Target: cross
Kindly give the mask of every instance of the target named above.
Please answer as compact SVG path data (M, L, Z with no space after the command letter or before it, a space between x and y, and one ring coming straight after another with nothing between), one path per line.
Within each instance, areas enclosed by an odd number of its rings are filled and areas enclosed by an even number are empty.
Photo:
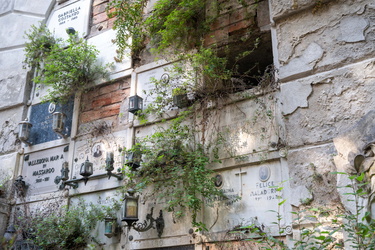
M246 170L245 172L242 172L242 170L240 167L240 172L235 173L235 175L240 177L240 195L242 198L242 175L247 174Z

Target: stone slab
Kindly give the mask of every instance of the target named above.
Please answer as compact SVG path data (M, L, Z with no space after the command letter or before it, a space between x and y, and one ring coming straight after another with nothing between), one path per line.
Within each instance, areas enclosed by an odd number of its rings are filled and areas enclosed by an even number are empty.
M365 59L373 57L373 52L375 48L375 44L372 42L375 38L374 32L375 28L375 23L371 21L375 13L375 7L372 0L360 0L353 2L332 2L322 7L317 13L312 13L311 10L306 10L297 15L289 16L281 20L276 26L278 46L278 56L280 64L279 76L284 81L297 78L311 74L314 72L320 72L339 67Z
M82 178L79 174L80 167L83 162L87 159L93 163L94 175L101 174L105 174L106 156L107 152L114 152L114 169L113 173L117 173L117 169L122 168L124 161L124 156L122 151L126 145L126 134L123 130L118 132L114 133L107 136L99 136L94 139L96 140L77 140L75 146L74 163L71 177ZM99 184L105 186L105 181L101 181ZM93 183L89 184L89 181L86 185L94 185Z
M54 2L53 0L15 0L14 6L14 10L32 14L46 16L51 7Z
M22 175L27 185L29 185L28 190L28 195L38 195L46 193L50 193L58 191L58 186L53 182L57 176L61 176L61 169L64 162L68 160L68 151L63 149L67 146L66 145L39 151L30 153L24 156L24 161L20 164L22 164Z
M8 154L0 156L0 184L4 185L5 186L7 190L11 190L11 185L10 185L15 177L17 168L17 164L19 159L19 157L18 153L10 153L12 154Z
M91 203L95 206L103 206L103 212L105 212L105 207L109 207L114 203L111 201L115 200L119 201L123 198L118 191L104 191L97 193L85 194L78 197L80 198L72 197L71 199L71 203L73 206L79 203L82 198L88 206L88 209ZM91 232L93 236L94 234L96 239L104 245L106 249L118 249L115 246L120 243L121 230L116 235L111 238L106 237L104 234L105 230L104 221L97 221L97 225L95 229ZM116 211L112 210L115 215L117 219L117 225L121 227L121 219L122 209Z
M34 105L31 107L31 111L29 121L32 125L29 142L34 145L51 141L63 138L53 131L52 127L53 119L53 112L60 112L65 113L66 117L63 134L70 136L71 131L72 127L72 119L74 102L71 98L66 104L52 104L48 102Z
M88 38L88 43L94 45L99 52L98 58L98 62L104 65L109 63L113 63L111 70L112 73L117 73L117 72L126 70L131 68L131 63L130 52L128 52L128 56L125 57L122 62L116 62L114 57L118 56L116 52L117 46L111 41L116 38L116 34L114 30L109 30L102 33L89 39Z
M17 141L18 125L20 121L21 121L23 117L22 116L24 109L24 107L20 106L19 107L11 108L3 110L0 111L0 151L3 152L9 152L16 151L17 147Z
M263 225L272 231L273 223L277 221L277 214L269 210L278 211L278 203L285 198L281 192L276 191L276 187L287 184L280 184L283 180L283 172L279 161L275 161L257 166L249 166L218 172L216 173L221 175L223 180L221 188L228 199L219 198L216 202L211 201L207 201L207 205L204 208L204 213L203 218L208 228L211 228L211 232L221 232L230 230L237 226L244 226L253 224ZM279 207L282 217L286 218L286 206L283 205ZM242 199L236 200L238 196ZM284 220L282 223L286 223Z
M17 13L13 13L0 17L0 48L12 47L22 45L25 41L24 36L25 32L31 28L31 25L35 25L38 26L38 22L42 21L43 19L39 17L29 16ZM22 60L20 57L18 60Z
M151 94L151 90L155 87L154 86L153 80L160 80L163 75L164 74L168 74L167 70L167 66L163 66L149 69L147 69L147 65L145 65L145 70L137 74L136 83L137 85L136 90L136 94L141 97L143 98L143 105L145 109L150 103L151 103L155 100L156 96Z
M2 14L12 10L12 7L14 0L3 0L0 6L0 14Z
M219 115L215 115L213 111L212 126L219 126L219 131L212 129L213 134L220 132L222 137L224 137L221 151L219 155L223 158L232 157L236 157L247 154L263 151L269 149L272 143L278 144L278 129L275 122L275 101L272 95L266 95L261 97L257 97L253 99L247 100L226 106L219 111Z
M65 41L70 36L66 33L66 29L70 27L74 28L76 32L78 32L79 36L84 36L88 35L89 29L89 24L91 9L91 0L81 0L73 2L59 9L55 9L48 19L47 23L47 27L54 33L56 37L63 38Z
M281 102L280 104L282 111L288 113L295 109L293 113L285 116L284 123L285 121L287 145L293 147L303 145L314 144L329 141L338 136L341 132L346 130L359 120L365 114L372 110L375 105L375 101L373 97L375 90L375 60L367 60L362 62L345 67L308 77L295 81L288 82L285 86L281 85ZM310 83L312 87L312 92L307 98L307 107L306 107L304 98L292 96L290 90L308 89L298 93L308 93L310 88ZM284 107L284 100L289 104ZM298 102L293 101L298 100Z
M313 207L322 207L320 206L335 208L340 199L337 192L337 184L336 180L337 176L331 173L337 170L335 165L333 162L333 156L337 153L332 143L328 143L328 144L316 146L307 146L297 149L289 151L287 157L287 162L289 170L289 181L291 189L291 196L290 200L293 205L297 207L303 204L307 204L311 203Z

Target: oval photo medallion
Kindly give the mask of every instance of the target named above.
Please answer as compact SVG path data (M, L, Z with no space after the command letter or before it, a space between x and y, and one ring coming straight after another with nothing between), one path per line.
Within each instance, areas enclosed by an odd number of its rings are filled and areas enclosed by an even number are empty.
M262 166L261 168L260 166L259 173L259 180L263 182L267 181L270 177L271 173L270 168L267 166Z

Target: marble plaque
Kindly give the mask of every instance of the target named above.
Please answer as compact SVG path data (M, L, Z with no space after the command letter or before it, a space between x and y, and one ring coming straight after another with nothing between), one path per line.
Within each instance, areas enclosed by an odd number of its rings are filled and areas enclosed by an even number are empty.
M47 22L47 26L51 32L55 33L55 37L62 38L65 40L70 36L66 33L66 29L70 27L74 28L76 32L78 32L79 36L87 36L89 29L89 25L91 5L91 0L80 0L56 10L50 15L50 16Z
M71 131L72 118L74 102L72 97L66 104L60 105L54 105L50 103L43 103L32 106L31 111L30 117L30 121L32 125L30 134L30 138L28 141L34 145L51 141L61 139L61 136L54 132L52 128L53 117L52 114L54 112L61 112L66 115L65 126L63 133L69 136Z
M62 146L44 150L35 152L25 155L23 164L22 175L25 181L28 186L28 194L32 195L36 195L45 193L54 192L58 190L58 186L54 182L55 176L61 176L61 169L64 162L68 160L68 151L63 149L67 146Z
M112 29L98 35L88 39L88 43L95 46L99 53L98 58L98 62L104 65L108 63L113 63L113 66L111 72L116 73L131 68L131 64L130 51L128 51L123 60L120 62L115 61L117 46L112 42L116 37L116 32Z
M155 67L155 63L151 63L153 64L143 66L144 70L137 73L136 90L137 95L143 98L143 104L144 108L154 101L157 96L153 94L155 87L155 81L163 81L167 83L170 89L166 89L167 93L166 97L171 97L172 93L172 89L179 86L185 80L181 79L176 79L178 78L174 76L172 76L176 74L171 71L174 66L170 64L166 64ZM175 109L178 107L171 107L165 107L169 110Z
M225 139L220 155L224 158L231 156L240 156L246 154L267 150L272 143L277 143L278 141L277 127L274 117L273 105L269 102L265 104L260 100L247 100L242 102L226 106L221 112L219 118L219 129ZM267 98L260 97L258 99L265 99Z
M243 167L219 172L223 179L220 188L228 198L219 198L212 200L208 200L204 210L204 214L205 222L208 227L212 227L214 232L225 231L239 225L249 225L254 223L255 218L258 223L271 228L273 227L273 222L277 222L277 214L269 210L277 211L279 209L282 216L286 219L284 206L278 207L278 203L284 199L284 193L276 191L276 187L282 185L282 173L280 163L276 161L258 166Z

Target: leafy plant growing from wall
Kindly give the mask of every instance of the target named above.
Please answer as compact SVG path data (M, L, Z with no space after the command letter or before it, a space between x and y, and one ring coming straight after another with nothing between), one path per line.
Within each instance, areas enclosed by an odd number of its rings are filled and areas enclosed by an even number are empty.
M168 70L170 79L153 79L153 89L146 93L153 101L141 112L137 114L140 121L147 124L156 115L159 129L151 135L138 140L132 151L141 150L143 161L138 171L128 171L129 184L139 190L152 185L154 194L166 202L167 210L173 212L177 217L185 214L186 209L191 213L194 226L204 230L205 225L199 221L198 214L205 200L211 199L215 196L224 196L214 185L213 172L207 167L219 159L218 152L223 143L220 133L213 135L212 127L217 131L217 113L207 108L212 101L211 106L222 107L229 94L252 87L256 84L249 82L252 66L248 70L240 72L238 63L244 58L249 57L259 42L258 36L250 34L253 27L249 25L249 31L242 37L242 41L252 45L248 50L240 52L230 60L225 56L230 52L217 44L206 46L205 40L210 38L209 33L211 26L219 16L225 2L193 0L158 0L148 14L143 12L151 1L145 0L128 1L116 0L111 2L108 11L109 17L116 17L114 27L117 31L116 43L119 49L119 56L123 57L128 49L132 51L133 60L137 63L141 54L149 49L156 57L175 62ZM175 117L159 120L167 111L176 106L173 102L173 96L186 95L182 105L176 104L181 108L187 108ZM248 21L253 19L257 1L239 1L245 11ZM207 12L208 5L211 11Z
M108 206L90 203L88 205L84 200L80 200L71 206L61 205L61 201L50 202L42 208L30 212L27 204L24 210L20 209L16 222L16 228L21 238L28 240L36 246L46 249L82 249L92 243L97 244L97 240L93 237L92 232L100 221L104 221L104 218L110 216L114 217L113 212L120 210L120 201L111 200Z
M45 25L41 24L39 27L33 26L26 34L25 54L26 56L24 62L29 68L37 70L33 82L37 84L47 85L49 93L44 99L45 101L60 102L66 101L68 97L76 93L85 89L91 83L100 78L106 78L110 65L100 65L97 61L97 56L100 52L92 45L88 44L87 40L78 37L78 34L70 34L68 39L65 41L61 39L55 38Z

